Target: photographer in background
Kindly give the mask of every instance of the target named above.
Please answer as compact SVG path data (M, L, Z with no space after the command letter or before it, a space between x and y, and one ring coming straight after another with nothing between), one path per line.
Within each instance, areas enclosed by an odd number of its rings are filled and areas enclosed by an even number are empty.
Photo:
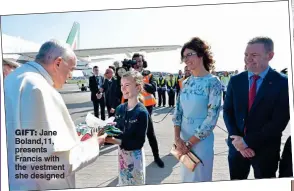
M149 70L145 70L142 68L147 68L147 63L144 59L143 55L136 53L135 52L132 59L137 62L136 63L133 67L134 69L142 74L144 78L144 87L142 92L142 96L144 97L143 103L144 105L147 109L150 115L147 133L147 137L149 141L150 146L152 150L155 162L159 167L163 168L164 164L162 160L160 159L158 145L154 130L154 128L151 116L152 116L152 111L155 104L156 106L156 101L154 95L155 90L156 92L156 82L153 76Z

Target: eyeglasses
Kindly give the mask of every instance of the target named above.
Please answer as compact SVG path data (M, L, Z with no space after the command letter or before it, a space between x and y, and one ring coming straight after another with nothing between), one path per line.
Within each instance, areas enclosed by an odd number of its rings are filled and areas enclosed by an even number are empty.
M187 59L194 55L198 55L197 54L196 52L192 52L188 53L185 57L184 55L181 60L183 61L181 62L186 62Z

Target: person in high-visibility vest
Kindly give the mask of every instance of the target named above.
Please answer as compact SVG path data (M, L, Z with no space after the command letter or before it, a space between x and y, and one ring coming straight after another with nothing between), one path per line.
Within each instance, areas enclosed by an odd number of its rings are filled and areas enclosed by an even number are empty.
M143 91L141 94L143 98L143 103L147 109L150 115L149 118L148 128L147 133L147 137L149 141L150 146L153 153L155 163L160 167L163 168L164 164L159 155L159 150L157 141L154 130L152 118L151 118L154 105L156 105L156 100L153 94L156 90L156 83L155 79L152 74L149 70L144 70L144 68L147 68L147 63L144 59L144 56L140 54L136 53L135 52L132 59L136 61L136 65L133 66L134 69L142 74L144 78L144 84Z
M169 107L174 107L175 103L175 99L176 85L175 81L176 79L172 76L174 75L170 74L169 79L167 81L167 88L169 99Z
M176 83L177 81L176 86L176 97L178 97L180 91L180 87L178 85L178 81L184 77L183 73L182 75L182 70L179 70L178 74L175 78Z
M165 107L166 101L166 81L163 77L161 72L160 75L158 79L157 80L157 84L158 100L158 107L161 107L161 103L163 107Z
M187 78L191 76L191 73L187 66L185 66L184 71L184 77L178 80L178 86L180 89L180 91L183 87L183 81L187 79Z
M223 93L223 102L225 100L226 92L227 92L227 88L230 78L228 74L228 72L224 72L224 76L222 76L220 80L221 80Z

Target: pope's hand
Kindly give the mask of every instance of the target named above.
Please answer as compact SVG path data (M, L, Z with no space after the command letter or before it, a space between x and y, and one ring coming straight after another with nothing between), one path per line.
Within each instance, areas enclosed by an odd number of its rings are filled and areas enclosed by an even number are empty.
M100 129L100 131L99 129L97 135L100 136L105 134L105 130L104 129Z
M108 123L107 124L107 125L114 126L116 126L117 123L115 122L110 122Z
M115 139L114 137L106 137L105 142L107 143L116 144Z

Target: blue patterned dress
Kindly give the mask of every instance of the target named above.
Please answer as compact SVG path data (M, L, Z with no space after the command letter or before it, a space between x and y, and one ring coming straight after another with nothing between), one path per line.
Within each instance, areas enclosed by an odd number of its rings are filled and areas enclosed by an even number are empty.
M118 186L142 185L146 184L145 183L145 156L143 148L141 150L129 151L123 150L125 149L118 148L119 166L119 181Z
M209 74L203 77L199 77L191 76L183 82L183 87L177 100L176 106L173 118L174 125L180 126L181 130L180 136L184 141L188 141L193 135L200 139L201 141L192 147L192 151L202 160L203 164L199 164L196 168L194 172L189 171L185 166L181 164L181 172L182 182L195 182L212 181L212 175L214 155L214 138L213 129L215 128L219 115L221 103L221 82L216 76Z

